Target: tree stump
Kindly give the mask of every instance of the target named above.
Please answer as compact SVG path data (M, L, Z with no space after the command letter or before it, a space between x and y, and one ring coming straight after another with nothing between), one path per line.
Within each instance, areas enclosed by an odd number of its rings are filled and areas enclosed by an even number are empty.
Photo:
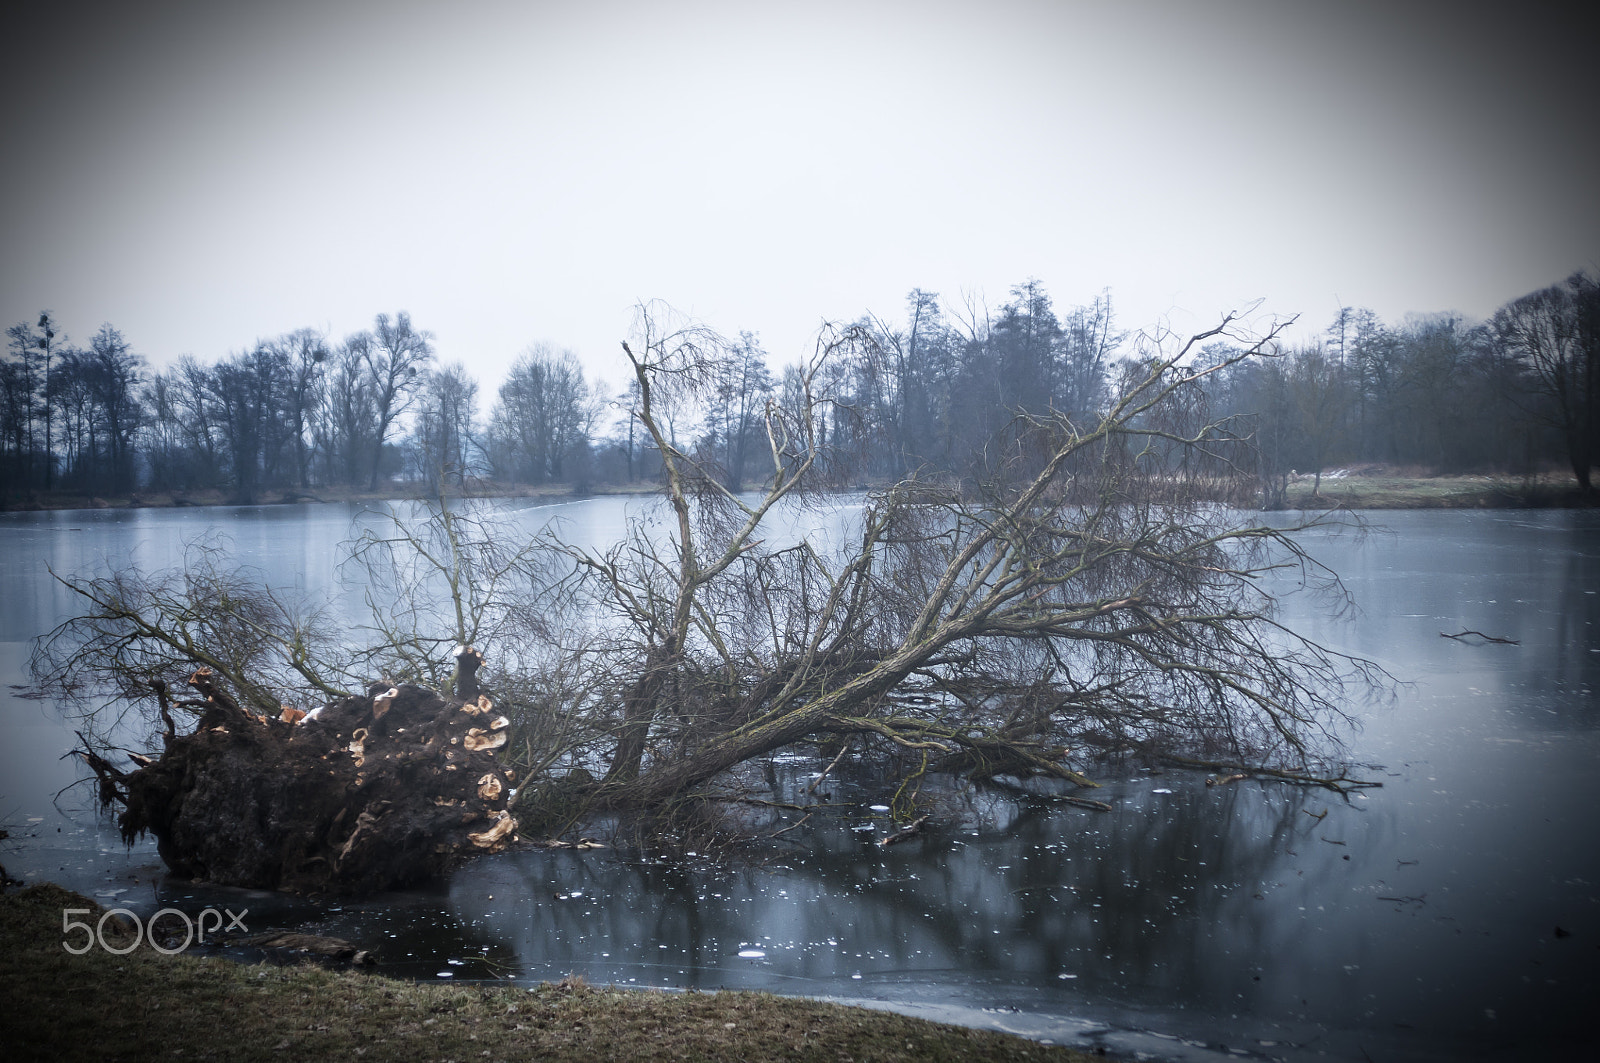
M137 758L138 768L124 773L86 749L83 755L99 777L102 803L122 805L118 823L127 842L151 832L168 867L176 875L223 885L299 892L364 893L407 886L436 877L467 856L501 850L513 840L517 822L508 813L512 774L497 763L495 753L506 741L508 722L485 696L447 698L427 688L382 683L306 715L287 709L279 719L248 712L221 689L208 669L200 669L188 680L205 698L197 728L185 735L168 734L160 758Z

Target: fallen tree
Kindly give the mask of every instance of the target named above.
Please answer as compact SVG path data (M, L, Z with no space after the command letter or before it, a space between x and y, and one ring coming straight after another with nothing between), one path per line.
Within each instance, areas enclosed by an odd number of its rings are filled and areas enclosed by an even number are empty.
M647 317L634 346L624 344L638 384L635 415L662 456L669 509L665 531L639 528L609 551L597 552L550 538L547 547L571 555L585 580L590 609L617 619L593 653L625 681L607 692L615 736L604 774L561 790L610 811L652 809L710 788L722 773L797 743L851 740L878 754L888 772L954 771L976 777L1043 775L1080 788L1095 785L1076 766L1100 749L1168 749L1307 767L1345 715L1344 684L1382 678L1371 664L1333 653L1279 626L1265 575L1289 567L1340 604L1343 590L1295 541L1296 527L1250 525L1235 506L1260 496L1253 440L1206 414L1203 380L1240 362L1277 356L1276 329L1249 339L1229 315L1217 327L1179 342L1157 335L1125 366L1119 392L1092 422L1024 410L994 442L987 477L975 482L911 479L870 493L845 545L814 533L777 543L775 531L840 469L840 398L814 390L829 359L875 355L865 336L847 331L829 336L812 362L791 376L786 403L769 403L767 489L755 500L732 491L711 459L675 444L658 407L684 408L715 378L716 341L698 329L666 330Z
M661 455L665 498L609 546L567 542L556 528L531 537L478 508L445 502L394 515L388 532L366 532L351 551L373 615L364 645L321 613L253 584L205 547L182 573L64 580L92 606L47 639L35 661L42 683L150 699L180 670L205 669L192 732L178 736L164 696L156 698L166 751L130 774L110 766L104 712L91 712L102 795L124 806L124 831L154 830L172 867L224 881L295 888L368 889L434 875L462 854L504 843L513 811L532 833L558 835L597 813L658 813L729 794L742 767L789 748L856 753L900 785L897 813L916 815L913 780L940 770L975 778L1044 776L1065 787L1092 787L1087 762L1109 749L1269 766L1301 779L1345 716L1344 684L1377 677L1369 663L1337 655L1281 627L1266 577L1286 566L1338 598L1339 586L1295 541L1298 528L1252 524L1232 504L1260 496L1252 439L1206 413L1203 380L1243 360L1276 357L1275 331L1246 338L1233 317L1183 342L1156 335L1124 366L1117 394L1090 420L1024 409L996 439L981 480L911 479L871 492L858 509L840 510L830 490L855 479L843 441L872 445L850 425L851 405L823 385L829 360L878 356L859 329L828 334L765 410L767 475L760 493L736 493L707 451L678 443L672 425L711 403L734 346L695 324L672 327L651 307L625 349L637 386L631 415ZM465 747L482 683L507 721L503 772ZM286 700L329 702L316 720L293 725L272 720ZM378 726L379 704L393 688L393 721ZM452 652L471 643L494 663L479 675L480 656ZM473 785L494 779L501 790L475 795Z

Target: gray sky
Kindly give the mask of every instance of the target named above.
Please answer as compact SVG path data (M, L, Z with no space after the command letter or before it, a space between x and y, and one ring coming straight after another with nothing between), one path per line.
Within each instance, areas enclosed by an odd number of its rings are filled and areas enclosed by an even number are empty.
M0 99L6 150L0 220L0 319L10 324L50 307L79 342L108 320L157 366L184 352L210 360L295 327L316 326L338 338L400 308L491 387L522 348L539 339L571 348L614 385L623 379L616 353L635 301L659 297L725 331L756 330L778 364L801 355L821 320L898 315L912 286L938 291L951 307L967 292L1000 306L1012 284L1037 276L1063 309L1111 287L1122 327L1196 328L1253 299L1320 330L1341 304L1370 307L1392 322L1411 310L1487 315L1506 300L1600 262L1594 66L1577 21L1520 5L1423 4L922 2L190 3L91 5L66 1L9 28Z

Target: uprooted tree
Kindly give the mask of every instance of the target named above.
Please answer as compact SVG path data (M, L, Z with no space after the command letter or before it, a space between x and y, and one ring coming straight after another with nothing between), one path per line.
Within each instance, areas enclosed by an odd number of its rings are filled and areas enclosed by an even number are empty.
M239 705L210 669L201 667L187 680L196 696L171 698L162 682L151 685L166 726L160 758L134 754L136 770L124 772L91 748L81 751L98 777L103 803L121 805L120 827L127 841L147 831L155 835L163 860L177 874L207 881L305 891L371 892L428 878L446 869L464 852L502 850L517 827L506 806L515 771L498 764L493 752L505 744L508 722L485 696L444 698L426 688L377 684L366 694L339 699L310 715L288 706L273 717ZM179 735L169 709L175 706L200 712L193 730Z
M601 547L566 541L558 528L531 532L486 505L444 502L400 510L356 540L350 556L370 606L364 643L328 613L288 601L230 569L214 547L200 547L184 572L67 580L90 606L43 644L36 673L57 690L116 690L124 707L143 694L167 744L162 756L128 772L111 765L104 709L86 743L106 800L123 805L124 831L154 830L170 866L225 881L296 888L372 888L426 877L460 855L504 843L513 828L559 834L594 814L649 813L729 793L741 767L783 749L852 749L894 780L934 773L1054 777L1064 786L1093 786L1081 771L1097 753L1120 749L1278 767L1278 776L1302 780L1343 712L1344 683L1372 672L1281 627L1262 577L1286 565L1337 590L1285 528L1250 525L1239 508L1258 490L1251 439L1205 412L1205 378L1243 360L1274 357L1277 329L1247 338L1234 317L1184 342L1156 335L1124 367L1116 394L1092 420L1024 409L992 443L982 479L907 478L843 507L831 491L850 477L850 405L824 388L828 360L876 355L865 333L830 332L766 407L765 489L736 494L710 455L678 441L674 420L713 398L720 368L737 352L717 334L646 306L625 350L638 386L630 413L661 455L666 500L637 514L621 541ZM279 853L245 870L193 856L205 841L172 825L200 800L210 829ZM509 721L498 764L456 762L479 699ZM365 840L419 857L381 874L343 870ZM378 731L375 694L395 690L408 724ZM278 723L289 701L326 703L310 723ZM199 667L198 698L169 698L169 684ZM170 719L174 707L199 715L196 729L181 735ZM491 799L467 792L499 781ZM211 778L208 799L190 779Z

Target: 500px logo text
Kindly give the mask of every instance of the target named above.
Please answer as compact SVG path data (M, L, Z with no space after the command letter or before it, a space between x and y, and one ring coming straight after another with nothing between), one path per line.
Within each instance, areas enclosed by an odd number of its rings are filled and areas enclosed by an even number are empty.
M89 951L97 942L103 950L120 956L133 951L145 937L148 928L151 947L161 953L171 955L181 952L197 941L204 945L208 916L214 920L209 930L213 933L234 930L249 932L242 919L249 913L247 908L236 914L227 909L206 908L194 919L182 911L172 908L163 908L152 915L146 924L128 909L119 908L106 911L95 925L71 918L78 915L92 915L92 909L63 909L63 947L70 954L81 955ZM118 948L107 942L105 934L106 922L114 916L121 916L133 925L133 941ZM182 943L168 948L157 939L156 923L169 915L181 921L185 932ZM80 929L87 935L81 945L77 947L69 940L74 931ZM121 938L121 934L114 931L113 938ZM224 914L229 921L224 927Z

